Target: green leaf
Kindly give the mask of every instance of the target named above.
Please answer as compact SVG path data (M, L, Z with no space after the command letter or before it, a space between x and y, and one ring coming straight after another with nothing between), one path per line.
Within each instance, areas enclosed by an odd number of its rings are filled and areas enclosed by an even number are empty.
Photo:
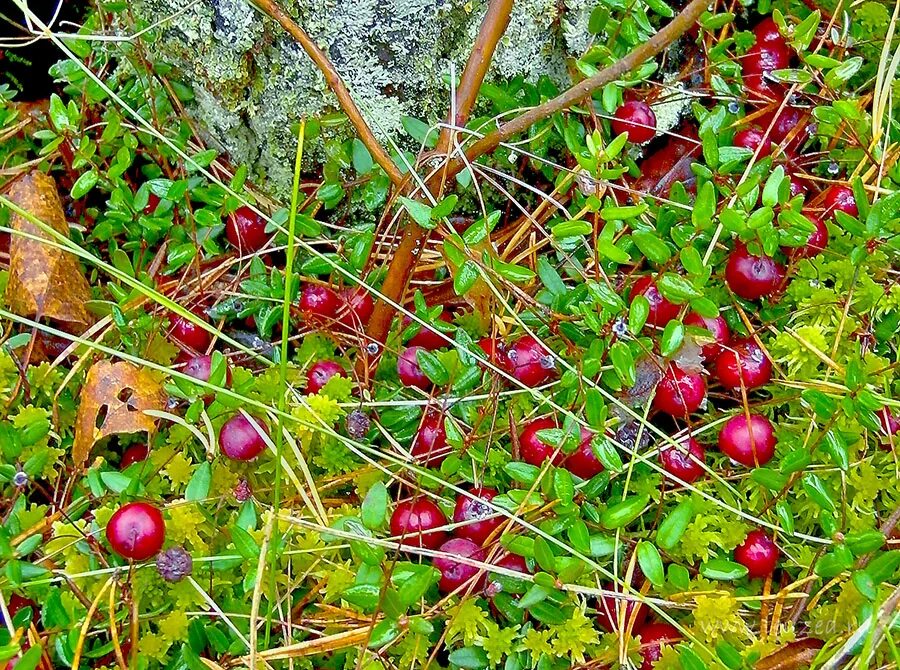
M384 525L387 515L388 503L388 493L385 485L381 482L376 482L370 489L366 495L361 506L360 516L363 523L366 527L372 530L376 530L380 528Z
M836 513L837 508L829 492L826 488L822 480L815 473L806 473L802 479L802 485L807 494L813 501L823 509L833 514Z
M611 529L615 529L624 527L639 517L649 503L650 499L649 495L645 494L631 496L620 502L610 506L605 510L601 516L601 524L604 528Z
M571 503L574 496L574 485L571 474L568 470L561 468L556 468L553 472L553 485L554 491L558 500L565 504Z
M712 559L701 564L700 568L700 572L705 578L726 581L731 581L743 578L748 574L748 570L744 565L725 559Z
M539 256L537 262L537 272L545 288L551 292L554 296L564 295L566 291L566 287L562 279L559 274L545 256Z
M401 195L399 199L413 220L421 227L427 230L435 229L436 225L432 220L432 208L425 204Z
M196 468L189 481L185 491L185 499L189 501L200 501L206 499L209 493L212 477L212 470L211 465L208 461L204 461Z
M493 268L500 276L514 283L524 283L530 281L535 277L535 273L529 269L519 265L502 262L498 259L493 259Z
M598 238L596 245L597 251L606 259L614 262L618 264L627 264L631 262L631 258L628 253L618 247L608 240L603 238Z
M412 574L398 585L398 591L400 600L402 604L408 607L412 606L418 603L432 585L437 583L440 577L439 571L433 567L425 566L421 566L421 568L412 572Z
M660 341L660 353L665 357L671 357L681 346L684 340L685 332L685 327L681 321L677 319L673 319L664 328Z
M645 541L640 541L637 546L636 552L638 561L642 571L647 578L653 585L658 587L663 585L665 581L664 567L659 553L656 547L652 543Z
M658 278L656 283L659 291L666 299L676 304L683 304L694 299L703 297L702 293L698 291L690 281L684 277L675 273L667 272L662 275Z
M462 296L468 293L474 285L479 276L479 272L477 264L473 261L469 259L462 264L455 273L453 285L455 294Z
M712 182L705 182L700 188L693 208L691 214L692 221L694 226L697 230L704 230L712 226L716 208L716 193L715 188Z
M632 239L640 251L652 262L659 265L666 264L671 258L672 254L670 249L655 231L636 231L631 234Z
M590 536L588 528L584 521L577 519L567 531L567 537L573 548L582 554L589 555L591 551L591 547Z
M634 361L632 353L628 345L623 342L616 342L611 347L609 353L615 371L624 384L630 387L634 385L636 381L636 374Z
M694 514L693 506L689 498L685 498L665 517L658 527L656 536L657 544L663 549L668 551L674 548L681 539L692 519Z
M633 298L630 306L628 319L629 331L634 334L638 334L644 326L649 316L650 308L649 300L643 295L638 295Z
M258 558L260 549L255 540L248 531L236 525L231 525L231 536L236 549L241 556L248 559L254 559Z
M349 603L367 611L372 610L378 605L381 594L381 590L379 586L372 584L357 584L346 589L341 593L341 597Z
M560 240L587 235L593 231L593 226L586 221L574 220L572 221L564 221L553 226L551 230L554 238Z
M371 155L364 143L359 138L354 138L352 145L352 160L354 168L359 175L368 173L372 168L374 163Z
M431 218L434 220L439 220L450 216L458 201L458 195L452 194L447 196L434 206L431 213Z
M80 175L79 177L73 185L71 191L71 197L76 200L83 197L92 190L99 180L99 176L96 170L93 167L91 170Z
M372 649L376 649L388 644L397 638L401 632L396 622L390 619L386 619L377 624L373 629L368 644L368 648Z
M844 540L846 545L855 556L861 556L881 548L884 544L886 540L885 536L878 530L871 530L845 534Z
M830 458L842 471L846 472L849 470L850 458L849 449L847 443L837 431L832 429L826 432L824 437L823 448Z
M481 670L488 667L488 658L486 652L479 647L470 646L455 650L448 655L448 659L451 664L465 670Z
M417 352L417 361L423 373L435 384L440 386L445 385L450 382L450 375L448 370L437 356L433 353L425 349L419 349Z
M132 478L119 472L113 471L100 472L100 478L106 488L115 493L121 493L131 484Z

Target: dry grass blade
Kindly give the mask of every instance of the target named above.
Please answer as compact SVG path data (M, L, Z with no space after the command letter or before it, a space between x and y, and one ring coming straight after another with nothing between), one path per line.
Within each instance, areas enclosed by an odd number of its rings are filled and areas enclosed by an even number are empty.
M361 645L369 638L371 627L367 625L362 627L347 631L281 647L277 647L259 652L256 657L268 661L272 661L299 658L322 654ZM249 663L250 657L246 656L240 659L240 663Z

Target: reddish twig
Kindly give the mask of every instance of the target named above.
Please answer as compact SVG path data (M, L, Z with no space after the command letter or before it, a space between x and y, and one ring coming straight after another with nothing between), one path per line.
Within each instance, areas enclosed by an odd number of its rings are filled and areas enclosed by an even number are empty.
M371 154L374 160L386 173L394 185L398 186L404 182L405 177L376 138L352 98L348 89L328 58L303 29L298 25L272 0L254 0L257 7L280 24L302 47L323 74L329 87L336 96L341 108L354 126L361 140Z
M582 100L594 91L628 73L647 60L656 56L688 30L710 4L710 0L692 0L669 24L617 62L573 86L560 95L516 117L474 143L465 151L465 158L450 159L442 169L435 172L435 177L444 182L458 174L468 163L497 148L501 143L530 128L533 124L568 108ZM392 302L398 303L402 300L416 265L419 253L426 243L429 233L410 222L405 228L400 242L389 266L381 293ZM377 301L369 327L369 335L372 341L385 342L395 310L387 302ZM488 63L471 66L483 74L487 71ZM490 30L491 35L499 39L498 31ZM466 90L469 95L473 88L467 84ZM470 71L471 59L465 71ZM483 23L482 34L487 29Z

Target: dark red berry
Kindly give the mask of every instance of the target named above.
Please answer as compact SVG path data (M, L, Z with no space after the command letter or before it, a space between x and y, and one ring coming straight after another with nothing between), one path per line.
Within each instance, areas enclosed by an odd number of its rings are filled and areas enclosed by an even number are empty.
M251 422L243 413L239 413L227 421L220 430L219 437L219 446L222 453L230 459L240 461L251 461L260 455L266 448L266 441L260 433L268 434L264 423L256 418Z
M434 329L418 324L420 328L416 334L408 340L407 346L416 346L431 350L439 349L448 346L448 342L444 339L444 335L440 334ZM448 323L452 321L452 317L449 312L444 311L440 315L438 319ZM412 323L410 316L404 316L402 323L404 329Z
M447 522L446 518L440 508L431 501L424 499L418 499L414 501L401 502L397 505L390 519L390 527L392 535L396 536L399 542L406 545L431 549L437 548L446 540L447 534L442 528Z
M705 450L694 438L689 437L680 441L677 446L670 445L662 448L660 455L660 462L664 470L688 484L695 482L704 474Z
M764 133L760 128L753 127L739 131L735 134L732 142L733 146L749 149L756 152L758 147L762 147L757 154L759 158L767 156L771 153L771 142L767 137L764 144Z
M440 551L449 555L434 557L434 567L440 571L441 575L438 585L439 590L443 593L451 593L466 584L480 572L480 568L454 559L454 557L461 557L481 562L485 561L486 557L484 550L477 544L467 538L454 538L447 541L440 546Z
M581 440L577 449L565 458L563 463L563 467L579 477L586 480L595 476L605 469L597 457L595 453L592 445L594 434L588 430L582 427L581 432Z
M133 444L125 449L120 460L120 469L123 470L135 463L145 461L149 453L148 445L144 444Z
M39 612L39 609L36 602L29 598L24 597L17 593L12 593L9 597L7 605L7 610L10 616L13 617L21 610L27 607L31 608L32 612L32 622L34 619L35 614ZM5 625L5 622L1 613L0 616L0 625Z
M773 426L765 416L751 414L748 420L744 414L739 414L731 418L723 427L719 435L718 444L720 450L732 460L748 467L756 467L764 465L771 459L775 452L776 439Z
M750 99L755 103L776 103L782 99L785 93L785 89L781 84L771 81L765 73L757 73L747 72L742 75L744 87L750 95Z
M299 308L301 312L308 321L319 323L325 322L335 319L341 306L341 301L338 295L329 287L317 284L307 284L301 292L299 300Z
M676 417L684 417L696 411L701 405L706 396L706 384L702 374L686 372L674 365L669 365L664 372L662 379L658 382L653 402L655 408L661 411Z
M773 143L780 144L784 142L790 134L791 138L785 149L792 152L806 140L809 131L808 124L808 117L800 108L790 106L785 107L768 112L757 119L757 123L764 129L768 129L769 138Z
M711 334L715 341L711 343L703 345L701 352L705 360L713 360L722 351L722 347L728 345L731 335L730 330L725 319L721 316L717 316L713 318L704 317L696 313L691 313L684 320L684 325L705 329Z
M186 550L181 547L176 546L158 554L156 562L157 573L166 581L174 583L182 580L192 574L193 564L192 557Z
M784 247L783 250L786 255L796 260L815 257L821 253L827 246L829 239L829 235L828 230L824 222L819 218L808 213L804 215L813 225L815 229L810 235L805 245L798 247Z
M106 537L113 551L124 558L140 561L148 559L158 553L162 547L165 539L165 524L160 510L148 503L136 502L127 504L118 509L110 519L106 528Z
M548 445L538 439L537 433L541 431L556 428L556 421L551 417L542 417L529 422L519 436L519 447L521 459L532 465L539 466L552 456L552 464L559 465L563 462L564 455L561 450L554 454L557 450L555 446Z
M366 326L374 310L374 301L371 295L362 287L354 289L345 289L339 296L343 304L342 310L338 320L342 325L351 330L357 330Z
M497 368L501 369L505 369L509 368L509 362L504 344L499 340L488 337L484 337L479 340L477 344L484 353L485 357Z
M466 523L454 530L454 535L470 540L478 545L482 545L492 532L502 524L504 518L494 511L485 501L491 501L497 494L496 490L485 487L471 489L472 497L461 494L457 496L453 519L454 523Z
M757 578L763 578L771 575L775 568L779 557L779 551L773 540L763 531L758 528L749 532L744 542L734 550L734 560L748 569L748 577L752 579Z
M446 457L453 449L446 442L445 417L440 411L428 410L424 414L410 451L411 455L420 463L429 467L439 467Z
M269 240L270 236L266 231L266 222L263 217L248 207L243 206L227 217L225 228L226 237L229 243L239 251L243 253L253 253L263 248Z
M506 355L509 362L509 367L511 376L526 386L534 387L546 382L555 377L556 371L554 358L548 352L540 342L530 335L526 335L519 338L508 347Z
M190 321L183 317L176 315L170 315L169 320L170 326L169 335L172 339L181 345L196 352L203 352L208 348L212 341L212 337L210 333L201 326ZM197 315L198 319L205 321L202 316Z
M785 43L772 42L764 44L756 44L751 47L741 61L741 65L743 74L762 74L786 68L790 65L791 57L791 50Z
M148 195L148 201L143 210L143 214L150 215L154 214L161 201L161 199L155 193L151 192Z
M808 182L794 174L789 174L789 185L790 197L793 198L801 194L807 194L809 190Z
M900 433L900 420L893 414L889 408L884 407L876 414L882 431L884 435L889 436Z
M643 101L632 100L626 102L617 109L611 122L613 134L617 136L623 133L627 133L628 140L633 143L644 143L655 137L657 120L652 108Z
M771 295L777 291L783 283L785 278L785 271L783 266L768 256L755 256L749 253L745 245L739 244L729 256L725 270L725 280L731 290L738 296L748 300L754 300Z
M715 362L716 375L721 385L729 389L738 390L742 387L749 390L765 385L771 379L772 371L772 365L762 348L757 343L753 338L737 340L722 350Z
M647 323L654 326L663 327L671 320L677 318L680 310L678 306L670 302L662 296L651 276L644 276L637 280L630 291L630 297L632 301L638 295L642 295L648 300L650 308Z
M400 382L405 386L412 387L417 387L424 390L428 390L432 386L431 382L421 369L418 360L418 352L425 350L420 347L407 347L398 358L397 365L397 371Z
M858 207L852 189L843 185L833 185L825 192L824 201L824 217L833 217L835 211L841 211L851 216L856 217L859 213Z
M672 646L681 641L682 637L678 629L668 623L658 622L645 625L633 634L640 637L640 653L643 660L639 670L651 670L662 657L661 645Z
M195 379L205 382L209 381L212 369L212 357L208 355L192 356L180 354L176 360L176 363L182 363L181 372ZM230 385L232 376L230 366L225 362L225 386Z
M325 386L330 379L336 376L346 377L346 373L343 367L336 362L328 360L320 360L310 366L306 374L307 383L306 390L307 394L316 394Z
M777 25L771 17L766 17L757 24L753 29L756 39L756 43L762 45L772 43L786 45L786 39L781 34Z
M608 632L621 632L627 629L636 630L642 627L649 613L647 606L635 600L636 594L631 594L627 596L623 595L617 598L612 595L604 595L600 597L598 604L598 624ZM608 592L611 588L608 584L605 588Z

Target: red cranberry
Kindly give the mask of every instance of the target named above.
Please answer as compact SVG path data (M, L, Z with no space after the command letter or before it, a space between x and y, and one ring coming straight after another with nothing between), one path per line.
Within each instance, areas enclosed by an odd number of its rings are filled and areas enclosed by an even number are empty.
M766 17L752 29L756 37L756 43L761 45L773 43L782 45L786 45L786 40L781 34L777 25L771 17Z
M511 376L526 386L534 387L548 381L554 377L556 373L554 358L550 355L540 342L530 335L526 335L521 337L509 346L506 354L509 364Z
M788 247L782 248L786 255L796 260L815 257L821 253L827 246L829 239L829 235L828 230L824 222L819 218L810 214L805 214L806 218L815 226L815 229L810 235L805 245L798 247Z
M443 335L431 328L418 324L420 327L419 331L407 342L407 346L418 346L430 350L434 350L449 346ZM438 316L439 320L449 323L453 320L449 312L444 311ZM404 329L412 323L410 316L404 316L402 323Z
M439 467L453 449L447 444L444 420L444 414L433 410L428 410L424 414L410 451L411 455L419 462L429 467Z
M421 369L419 365L417 356L419 351L424 349L420 347L407 347L398 358L397 365L397 371L399 379L404 386L411 387L417 387L424 390L428 390L432 386L431 382Z
M761 158L767 156L771 153L771 142L767 138L764 145L764 132L758 128L754 127L739 131L734 135L733 146L749 149L756 152L758 147L762 147L757 154Z
M498 559L493 561L493 564L499 567L525 574L530 573L524 558L516 554L508 553ZM500 576L499 574L491 572L487 577L488 582L485 588L485 595L492 597L498 593L503 591L503 584L500 579L507 577L506 575Z
M785 149L790 152L794 152L807 137L809 133L808 118L802 110L796 107L788 106L766 113L757 120L761 127L769 129L769 137L772 142L782 144L790 134L791 138Z
M581 432L581 441L578 447L575 451L565 458L563 466L573 474L585 480L592 478L604 470L604 468L594 452L592 444L594 433L582 427Z
M762 348L751 338L736 341L730 346L722 351L715 361L716 375L719 381L724 387L734 390L738 390L743 386L747 391L764 385L771 379L772 371L772 365Z
M149 451L148 445L144 444L133 444L126 448L121 457L120 462L120 469L123 470L135 463L144 461L148 457Z
M110 519L106 528L106 536L113 551L124 558L140 561L148 559L158 553L163 545L165 537L165 525L161 512L155 507L147 503L138 502L127 504L118 509Z
M263 218L249 207L243 206L227 217L225 228L226 238L231 245L243 253L258 251L264 247L271 237L265 232L266 222Z
M190 356L181 353L176 360L176 363L184 363L180 370L186 375L203 382L208 382L211 374L212 363L212 359L211 355ZM230 366L225 362L225 384L230 385L232 377Z
M751 100L755 103L777 103L782 99L785 93L785 89L781 84L772 81L767 78L766 74L762 73L745 72L742 76L744 87L750 95Z
M398 504L391 517L390 524L391 534L396 536L401 544L431 549L435 549L445 541L447 536L446 532L440 529L447 523L446 518L440 508L431 501L424 499L418 499L414 501L405 501Z
M488 337L484 337L479 340L477 344L484 353L486 358L496 367L501 369L505 369L509 367L509 361L506 354L506 350L504 344L500 341L496 339Z
M801 194L808 194L809 188L807 181L799 177L795 174L789 174L789 185L790 197L793 198Z
M703 346L701 352L705 360L712 360L722 351L722 347L728 345L731 336L729 328L725 319L721 316L717 316L713 318L704 317L696 313L690 313L684 320L685 325L706 329L716 341Z
M161 199L155 193L151 192L148 195L148 201L143 210L144 215L153 215L155 212L161 201Z
M455 560L450 556L460 557L482 562L486 559L485 551L471 540L464 538L452 538L440 546L440 551L451 555L434 557L434 566L442 573L438 585L439 590L443 593L450 593L458 589L475 577L481 571L478 567Z
M330 379L336 376L346 377L346 373L343 367L339 364L333 361L327 360L320 360L310 366L306 374L307 383L306 390L308 394L316 394L325 386Z
M643 660L639 670L651 670L662 657L662 651L661 647L663 644L671 646L681 641L682 637L678 629L668 623L659 622L647 624L634 634L640 637L641 646L639 650Z
M626 630L626 627L631 626L631 630L636 630L642 627L649 613L647 606L635 600L636 595L630 595L626 597L617 598L611 595L602 595L598 603L598 624L608 632L620 632ZM611 586L607 585L604 590L611 590ZM621 616L624 609L624 617Z
M484 543L494 530L502 524L503 518L483 501L491 501L497 494L496 490L484 487L472 489L471 493L475 498L461 494L457 496L453 519L454 523L469 522L453 531L456 536L468 539L480 546Z
M887 436L896 435L900 430L900 420L891 412L889 408L884 407L876 414L883 433Z
M227 421L220 430L219 439L219 446L222 453L230 459L240 461L251 461L260 455L266 448L266 443L259 431L268 434L265 426L261 420L255 418L253 423L244 414L239 413Z
M833 185L825 192L824 201L824 217L833 217L835 211L841 211L849 215L856 217L859 213L858 207L852 189L843 185Z
M642 295L648 300L650 308L647 323L654 326L663 327L671 320L677 318L679 311L679 307L670 302L662 296L651 276L644 276L637 280L630 291L630 296L632 300L638 295Z
M776 440L773 426L768 419L760 415L750 415L749 423L744 413L733 417L724 425L719 435L718 444L720 450L732 460L748 467L755 467L765 465L774 455Z
M34 616L39 610L36 602L29 598L21 596L17 593L12 593L9 597L7 605L7 610L10 616L13 617L21 610L26 607L32 608L32 621ZM5 624L1 613L0 615L0 625Z
M557 466L562 463L565 454L561 451L553 455L557 448L541 442L536 434L540 431L556 428L556 421L551 417L542 417L529 422L519 436L519 447L522 460L532 465L539 466L546 460L552 456L552 463Z
M329 287L317 284L307 284L300 293L299 306L301 312L307 320L321 323L335 318L341 306L341 301L337 294Z
M783 43L770 42L765 44L756 44L750 48L742 60L741 65L743 74L761 74L787 68L790 64L791 58L791 50Z
M744 542L734 550L734 560L748 568L748 577L752 579L766 577L772 574L777 564L779 551L773 540L763 531L758 528L749 532Z
M698 409L701 405L706 395L706 386L704 378L701 374L685 372L676 366L670 364L666 369L656 389L653 402L655 408L670 415L678 417L685 417Z
M363 287L355 289L346 289L340 294L340 298L345 305L344 310L338 319L340 323L350 330L354 330L367 325L374 310L374 301L371 295Z
M171 315L169 318L170 327L169 336L178 343L196 352L203 352L208 348L212 341L212 337L210 333L199 325L192 322L178 315ZM198 315L201 320L206 320Z
M613 134L617 136L626 132L629 141L635 143L644 143L655 137L657 120L652 108L643 101L632 100L624 103L617 109L611 122Z
M663 468L666 472L673 475L688 484L695 482L704 474L705 450L694 438L688 437L685 441L683 438L677 446L665 446L660 453L660 461Z
M785 279L785 271L783 266L768 256L755 256L749 253L745 245L739 244L729 256L725 270L725 279L727 284L736 295L748 300L754 300L771 295L779 289Z

